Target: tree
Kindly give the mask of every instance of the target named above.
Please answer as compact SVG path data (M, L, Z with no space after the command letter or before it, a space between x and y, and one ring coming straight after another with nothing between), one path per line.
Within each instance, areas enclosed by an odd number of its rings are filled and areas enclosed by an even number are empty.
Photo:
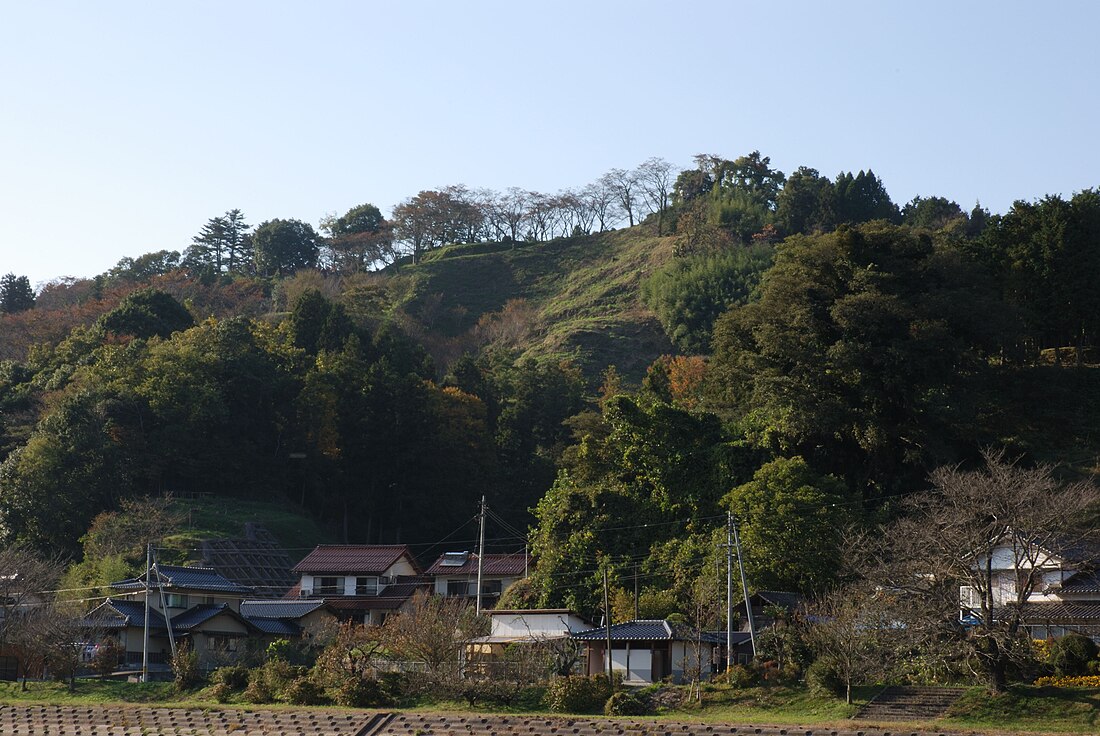
M638 203L638 191L639 186L636 172L617 168L611 170L601 178L601 184L614 194L617 203L627 215L629 226L633 227L635 223L635 214Z
M801 167L788 177L782 191L777 195L776 220L777 224L784 235L801 234L809 234L831 231L836 225L836 190L832 181L821 175L815 168Z
M238 209L231 209L221 216L212 218L205 223L199 233L192 238L192 244L185 253L183 263L186 268L218 274L225 272L233 273L244 270L251 260L248 251L248 226L244 221L243 213Z
M1060 482L1049 465L1026 466L996 450L985 450L981 467L944 466L931 473L931 489L905 500L907 515L871 539L859 556L870 563L865 575L868 580L911 601L926 621L940 622L939 635L948 625L995 693L1005 690L1009 665L1030 652L1025 625L1031 596L1045 588L1044 572L1053 568L1055 558L1071 558L1083 566L1098 562L1095 531L1086 521L1100 504L1100 488L1088 481ZM968 607L967 626L958 627L961 589L978 602ZM1007 561L1011 583L1004 579L1000 571ZM994 565L995 550L1000 556Z
M155 336L166 338L174 333L188 329L194 325L194 320L187 309L166 292L150 288L136 291L130 294L113 310L102 316L97 323L104 331L121 335L129 335L140 338L149 338Z
M853 586L832 591L818 598L805 612L801 627L802 636L820 663L814 664L832 671L844 685L846 704L852 704L852 690L855 685L868 684L889 673L897 654L904 651L905 630L899 627L899 621L893 617L889 602L884 594Z
M7 314L12 314L32 309L35 304L35 296L27 276L17 276L11 272L0 278L0 312Z
M957 203L940 196L923 197L917 196L903 207L901 211L902 223L911 227L932 230L942 230L950 226L961 232L966 231L967 219L965 214Z
M366 203L353 208L340 217L329 217L322 222L321 227L329 236L326 246L332 255L332 265L339 271L353 273L368 269L374 264L391 262L393 258L393 234L391 225L383 217L379 209L372 204Z
M22 641L26 630L32 625L34 612L45 600L39 591L51 589L60 577L63 567L59 560L43 556L22 544L0 546L0 649Z
M792 236L777 252L775 263L764 275L757 299L731 310L716 322L711 368L716 401L740 420L751 442L780 455L800 455L819 470L847 478L852 487L871 496L904 490L923 479L925 467L953 459L970 439L963 431L969 405L963 398L968 379L986 374L989 353L996 348L1001 315L978 270L950 246L935 246L929 237L881 222L815 236Z
M842 482L831 476L822 476L814 472L801 457L776 459L758 468L751 481L732 490L724 500L742 526L742 540L747 572L755 587L761 589L809 591L822 589L833 580L839 566L841 546L841 530L851 521L850 500Z
M288 275L301 268L312 267L316 262L318 251L318 238L312 227L307 223L292 219L286 220L277 219L264 222L256 228L251 238L257 270L264 276L281 275Z
M881 219L896 223L900 222L900 214L897 207L890 198L882 181L869 169L854 176L849 172L838 175L836 182L836 206L837 222L855 224Z
M636 171L636 178L645 199L651 210L657 214L657 236L663 235L663 226L666 210L668 210L673 166L662 158L654 157L642 163Z
M474 610L459 598L430 595L424 592L417 592L408 608L387 619L382 628L382 640L388 650L398 657L424 664L430 679L445 682L456 676L459 672L461 656L467 642L485 630L485 621L478 618Z

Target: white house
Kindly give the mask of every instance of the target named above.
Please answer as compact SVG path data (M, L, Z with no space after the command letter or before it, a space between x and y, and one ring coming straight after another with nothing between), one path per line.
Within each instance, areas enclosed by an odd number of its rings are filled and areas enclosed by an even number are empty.
M426 587L417 564L406 545L319 545L292 569L300 576L299 581L288 594L288 598L307 599L324 599L328 607L344 618L370 624L381 624L389 614L406 606L416 591Z
M424 573L434 579L434 590L436 594L446 596L477 597L478 555L467 551L443 553ZM481 568L483 609L492 607L509 585L525 577L528 571L529 559L525 552L507 553L485 553Z

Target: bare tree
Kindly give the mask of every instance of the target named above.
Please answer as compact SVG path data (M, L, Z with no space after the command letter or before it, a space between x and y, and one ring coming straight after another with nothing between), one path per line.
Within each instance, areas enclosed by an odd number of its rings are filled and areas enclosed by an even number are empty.
M14 546L0 549L0 648L11 645L22 652L20 659L23 671L24 686L28 667L34 655L42 623L48 610L52 605L53 594L46 592L55 588L63 570L63 565L59 560L44 558L24 547Z
M472 637L485 632L484 622L477 617L474 610L459 598L436 596L418 591L409 608L386 620L382 632L382 639L387 649L398 657L423 664L431 680L449 680L457 671L466 645Z
M595 220L599 225L599 231L603 232L616 223L618 219L616 208L617 199L615 195L615 191L605 176L597 181L588 185L581 191L580 196L592 213Z
M601 178L601 182L613 193L618 203L627 216L629 224L632 228L635 223L635 214L638 204L638 184L636 172L617 168L611 170Z
M806 609L800 622L803 640L808 644L817 658L824 658L844 684L846 703L852 704L852 686L870 682L888 673L899 649L904 650L902 634L906 631L894 615L886 595L863 587L851 587L834 591L820 598Z
M662 158L652 157L641 164L635 172L635 178L650 209L657 214L658 219L657 228L657 236L663 235L663 225L665 213L668 207L671 190L673 166Z
M1062 559L1081 565L1094 564L1100 557L1093 530L1082 524L1100 504L1100 488L1090 482L1060 483L1049 464L1028 468L997 451L985 451L983 469L967 470L957 466L938 469L931 476L932 489L907 500L908 514L866 545L861 556L873 564L867 576L884 590L893 591L922 615L912 616L912 621L925 621L924 641L953 634L978 665L977 670L997 693L1005 688L1009 663L1028 654L1028 632L1025 627L1032 596L1059 577Z

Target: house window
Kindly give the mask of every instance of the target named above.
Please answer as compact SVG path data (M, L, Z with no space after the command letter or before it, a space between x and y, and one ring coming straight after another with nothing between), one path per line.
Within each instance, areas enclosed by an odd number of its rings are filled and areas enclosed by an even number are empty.
M165 603L168 608L187 608L187 599L185 595L173 593L165 593Z
M210 637L210 647L217 651L229 653L236 653L238 650L238 637L215 635Z
M365 596L374 596L378 594L378 577L358 577L356 580L356 595Z
M469 595L470 585L468 581L462 580L449 580L447 583L447 596L465 596Z
M315 594L320 595L344 595L344 579L341 577L321 577L316 579Z
M502 591L502 580L483 580L481 589L482 595L495 596L499 596Z

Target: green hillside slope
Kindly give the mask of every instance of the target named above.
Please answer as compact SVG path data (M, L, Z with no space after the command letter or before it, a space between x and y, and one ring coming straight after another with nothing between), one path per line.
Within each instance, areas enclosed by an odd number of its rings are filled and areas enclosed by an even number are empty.
M524 300L530 323L523 343L525 354L534 357L569 358L591 376L612 363L628 377L639 378L653 359L673 348L652 311L641 301L640 284L644 278L672 258L674 239L648 236L637 228L534 244L517 244L514 249L504 244L453 245L430 253L419 265L402 264L387 270L399 306L434 333L456 338L469 333L486 313L499 312L509 300Z

